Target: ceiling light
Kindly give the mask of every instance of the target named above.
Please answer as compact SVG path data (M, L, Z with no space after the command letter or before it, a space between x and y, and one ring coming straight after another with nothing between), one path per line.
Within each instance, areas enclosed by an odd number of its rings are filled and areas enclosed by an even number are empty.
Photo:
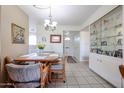
M64 37L66 38L63 40L68 41L70 40L70 37Z
M49 19L45 20L44 27L45 25L45 30L48 31L52 31L56 30L57 22L56 21L52 21L51 9L51 5L50 8Z
M32 5L36 8L41 9L50 9L49 16L49 18L44 21L45 23L44 22L45 30L48 31L52 31L56 30L57 22L52 20L51 10L51 6L47 6L37 5Z

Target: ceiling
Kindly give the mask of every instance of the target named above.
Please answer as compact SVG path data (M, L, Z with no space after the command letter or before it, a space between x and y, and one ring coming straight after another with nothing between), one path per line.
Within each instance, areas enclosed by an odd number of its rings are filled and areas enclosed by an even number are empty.
M52 7L51 12L52 10L52 18L53 20L58 22L58 24L63 25L81 25L85 20L86 22L86 18L87 20L89 16L90 17L100 6L101 5L61 5L59 6L50 6ZM37 23L43 24L45 19L48 19L49 13L49 9L38 9L30 5L20 5L19 7L26 13L28 14L30 19L34 19Z

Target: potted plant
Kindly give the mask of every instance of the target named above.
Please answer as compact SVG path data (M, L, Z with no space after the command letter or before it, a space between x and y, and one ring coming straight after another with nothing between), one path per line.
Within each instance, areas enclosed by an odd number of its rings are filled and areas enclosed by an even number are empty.
M39 43L38 45L37 43L38 50L39 48L39 53L41 54L43 49L45 48L45 44Z

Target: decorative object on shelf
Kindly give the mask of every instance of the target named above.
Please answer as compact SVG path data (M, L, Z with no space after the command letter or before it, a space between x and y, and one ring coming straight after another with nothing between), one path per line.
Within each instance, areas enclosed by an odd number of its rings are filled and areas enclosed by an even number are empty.
M39 49L39 53L40 55L45 47L45 44L39 43L38 45L37 43L37 48Z
M122 25L123 24L119 24L115 25L115 28L121 27Z
M45 20L44 26L46 31L52 31L56 30L57 26L57 22L52 20L52 17L51 6L48 7L48 6L44 8L41 4L41 6L39 5L34 5L35 8L42 9L49 9L50 10L49 13L49 18Z
M122 39L118 39L117 44L118 45L122 45Z
M118 31L118 36L121 36L122 35L122 31L120 31L119 33Z
M124 58L123 57L122 49L119 49L115 51L114 57Z
M61 35L50 35L50 43L61 43Z
M97 49L96 48L92 48L90 51L94 53L98 52L97 51Z
M100 54L102 54L103 51L101 49L97 49L97 53Z
M97 44L98 43L95 42L91 43L91 46L96 46Z
M13 23L11 25L11 29L12 39L12 43L15 44L24 44L25 42L25 29Z
M107 46L107 41L102 41L101 44L101 46Z

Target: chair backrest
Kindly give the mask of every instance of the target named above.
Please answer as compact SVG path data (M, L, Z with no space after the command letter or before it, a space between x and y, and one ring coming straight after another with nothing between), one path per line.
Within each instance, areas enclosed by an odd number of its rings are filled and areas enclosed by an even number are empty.
M11 80L17 82L28 82L35 81L39 81L41 76L40 75L40 63L36 64L30 65L22 65L10 64L6 64L7 71Z
M67 61L67 56L62 56L62 57L59 63L62 63L63 65L65 71L65 64Z

